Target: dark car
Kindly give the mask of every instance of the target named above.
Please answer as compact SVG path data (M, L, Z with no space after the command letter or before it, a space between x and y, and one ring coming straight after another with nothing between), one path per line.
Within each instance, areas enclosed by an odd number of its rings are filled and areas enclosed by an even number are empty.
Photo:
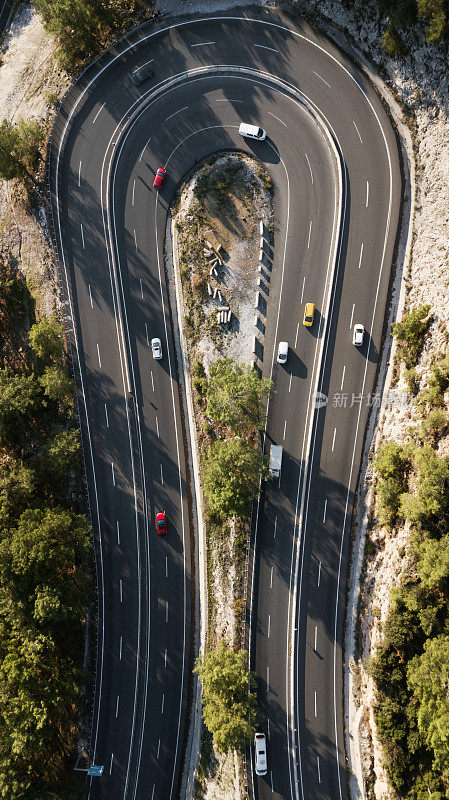
M164 536L167 532L167 527L166 516L165 512L159 512L156 516L156 525L157 533Z
M139 85L146 79L150 77L154 74L153 70L149 64L145 64L137 69L132 73L132 81L135 85Z
M165 169L161 168L158 168L153 183L153 187L155 188L159 188L162 186L166 173Z

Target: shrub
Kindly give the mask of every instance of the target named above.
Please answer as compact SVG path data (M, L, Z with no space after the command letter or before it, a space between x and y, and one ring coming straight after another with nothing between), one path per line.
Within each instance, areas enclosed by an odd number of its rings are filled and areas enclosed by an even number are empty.
M374 466L377 474L376 487L377 515L381 524L391 528L396 520L400 504L400 498L405 489L405 478L408 461L401 446L393 442L387 442L380 446Z
M431 318L429 315L430 305L424 305L417 309L414 309L404 316L401 322L393 323L392 330L393 336L397 339L398 345L397 351L399 359L405 363L407 369L412 369L416 364L422 344L422 340L431 323Z

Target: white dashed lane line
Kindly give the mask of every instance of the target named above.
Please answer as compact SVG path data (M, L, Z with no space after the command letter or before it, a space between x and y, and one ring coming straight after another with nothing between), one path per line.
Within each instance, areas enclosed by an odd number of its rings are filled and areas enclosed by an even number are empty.
M96 124L95 123L99 115L104 107L106 103L104 102L100 107L95 116L93 120L92 119L92 124Z
M165 695L165 693L163 693L162 698L161 714L164 714Z
M120 601L122 604L123 600L123 582L121 578L119 582L120 597Z
M287 124L273 113L269 111L268 110L268 114L269 114L273 117L279 122L286 127L288 127Z
M112 772L113 760L114 756L112 752L111 754L110 765L109 772L110 776Z
M157 754L157 758L159 758L160 748L160 737L158 741Z
M309 227L308 237L308 241L307 248L310 249L311 234L312 226L312 220L310 220Z
M150 346L148 332L148 328L147 323L145 323L145 327L146 337L147 345Z
M136 253L138 249L137 242L136 230L134 228L133 230L134 238Z
M135 202L135 191L136 179L133 180L132 198L132 206L134 206Z
M305 158L306 158L310 173L312 186L314 182L314 179L310 161L308 156L306 152L305 154Z
M188 106L186 106L176 111L168 117L165 120L165 122L169 121L171 119L176 115L188 109Z
M277 516L275 517L274 528L274 538L276 538L277 522Z
M270 589L272 589L273 579L273 566L271 567L270 578Z
M271 47L258 44L254 44L255 47L273 52L277 53L280 52L276 49Z
M321 780L320 765L320 761L318 755L317 758L317 766L318 780L319 784L321 784Z
M91 285L89 283L89 296L90 300L91 308L93 308L93 302L91 289Z
M286 429L287 419L286 421L285 419L284 424L283 439L285 440L286 433Z
M315 71L313 71L313 74L317 77L329 88L331 88L331 85L320 75Z
M266 679L267 687L267 695L269 692L269 671L270 669L268 665L267 668L267 681Z
M115 715L116 719L118 717L119 705L119 695L117 695L116 702L116 706Z
M369 192L370 188L369 181L366 181L366 201L365 206L367 209L369 202Z
M190 46L191 48L203 46L214 45L215 43L215 41L205 41L207 42L203 42L192 44Z
M109 425L108 412L106 403L104 403L105 417L106 423L106 427L109 428Z
M166 618L166 623L168 623L168 599L166 602L166 616L165 614Z
M271 616L269 613L268 618L268 627L267 638L270 638L271 622Z
M119 660L122 660L122 636L120 636L119 653Z
M160 468L161 476L161 484L164 485L163 472L163 468L161 464Z
M79 187L81 184L81 173L82 161L80 161L79 165L78 182Z
M150 373L151 377L152 389L154 392L154 384L153 373L151 369Z
M305 276L303 276L303 283L302 287L301 298L300 302L302 303L303 301L305 285ZM296 337L298 334L299 326L299 322L297 325L297 332Z
M317 716L317 698L316 691L314 691L314 713L315 719Z
M140 162L143 157L144 154L147 146L151 140L151 138L150 138L145 145L142 151L140 156L139 161Z
M332 453L334 450L336 434L336 430L337 432L336 426L334 429L332 445Z
M112 473L112 477L114 488L116 484L115 474L114 465L113 461L111 464Z
M119 522L117 519L116 523L117 541L118 546L120 546L120 529Z
M340 392L343 388L344 380L346 367L344 364L342 376Z
M355 121L353 121L353 124L358 135L361 144L363 141L357 126Z
M359 260L358 268L360 269L362 261L363 253L364 244L362 241L361 246Z
M315 626L314 637L314 651L317 652L317 626Z
M102 367L100 354L99 345L97 342L96 348L97 346L97 350L98 360L100 368Z
M164 662L164 668L166 668L167 664L167 649L165 649Z
M328 501L326 497L324 507L323 520L323 524L324 524L326 520L327 504Z
M82 245L83 251L85 248L85 243L84 234L83 225L82 223L80 224L81 234Z
M292 373L290 373L289 386L289 392L291 392L292 377Z
M156 429L158 438L160 438L159 431L158 417L156 415L155 419L156 423Z
M321 562L320 560L319 565L318 572L317 585L318 589L320 587L321 571Z
M142 280L140 277L139 282L140 280L140 286L141 298L144 299L143 291L143 287Z
M165 577L168 578L168 558L166 555L166 562Z
M354 314L355 304L353 304L352 309L349 328L351 331L352 327Z

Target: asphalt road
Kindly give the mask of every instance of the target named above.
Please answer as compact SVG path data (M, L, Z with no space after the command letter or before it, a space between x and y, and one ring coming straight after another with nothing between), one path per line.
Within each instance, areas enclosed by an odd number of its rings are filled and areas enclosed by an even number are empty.
M269 774L255 784L258 795L346 797L342 721L341 632L347 555L347 535L369 395L376 367L399 203L400 179L395 140L382 106L364 77L321 36L282 17L260 12L254 21L239 14L135 32L84 74L61 108L53 136L50 179L57 247L76 371L91 510L95 529L100 598L100 639L91 755L105 769L102 777L88 782L90 798L171 798L178 795L191 667L192 573L186 469L175 362L163 262L163 242L167 210L179 181L202 156L231 147L254 153L268 168L274 180L276 218L272 268L266 274L269 293L263 371L274 378L276 393L271 401L267 438L285 445L281 484L268 486L259 513L253 661L257 670L264 728L269 736ZM346 408L333 402L311 418L311 393L318 381L329 398L347 391ZM266 143L244 142L237 132L241 119L267 128ZM137 88L130 81L132 69L153 59L155 76ZM309 299L317 303L316 321L310 332L301 325L303 304ZM283 368L272 364L278 339L290 341L289 361ZM352 323L363 322L369 335L360 351L351 346ZM169 530L166 540L155 535L154 516L161 508L167 511ZM148 339L162 337L165 358L159 363L152 361ZM151 187L156 167L167 167L167 180L158 196ZM336 191L339 162L343 172L343 206ZM352 393L365 395L363 404L354 403ZM313 423L310 460L306 443ZM343 210L341 232L337 227L339 207ZM323 131L323 124L333 134L333 145ZM334 282L332 252L338 252Z

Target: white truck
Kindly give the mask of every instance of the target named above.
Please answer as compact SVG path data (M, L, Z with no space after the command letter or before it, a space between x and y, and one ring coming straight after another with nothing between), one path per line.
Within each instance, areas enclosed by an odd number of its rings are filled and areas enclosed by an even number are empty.
M272 443L270 450L270 475L273 477L280 477L281 471L283 448L281 445L273 445Z

